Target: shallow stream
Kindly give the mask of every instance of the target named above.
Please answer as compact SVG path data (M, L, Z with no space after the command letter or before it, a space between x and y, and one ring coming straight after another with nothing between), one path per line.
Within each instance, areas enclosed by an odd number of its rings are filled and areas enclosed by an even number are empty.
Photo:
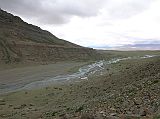
M0 90L0 94L2 94L16 91L21 90L28 90L40 88L46 87L50 85L52 85L57 82L67 81L74 80L88 80L88 77L91 76L97 72L99 72L105 69L108 65L122 61L122 60L137 59L149 58L157 56L158 55L147 55L143 56L140 56L123 58L115 58L111 60L108 61L104 60L98 61L94 63L84 66L80 68L79 69L78 71L72 74L64 75L60 75L55 77L51 77L40 81L37 81L24 85L25 84L21 85L12 85L5 88L1 88Z

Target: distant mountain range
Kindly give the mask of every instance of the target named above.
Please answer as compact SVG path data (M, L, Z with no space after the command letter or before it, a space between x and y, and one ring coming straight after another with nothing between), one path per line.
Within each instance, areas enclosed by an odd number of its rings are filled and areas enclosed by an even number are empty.
M127 45L120 46L114 47L109 47L103 49L114 50L160 50L160 44L129 44Z

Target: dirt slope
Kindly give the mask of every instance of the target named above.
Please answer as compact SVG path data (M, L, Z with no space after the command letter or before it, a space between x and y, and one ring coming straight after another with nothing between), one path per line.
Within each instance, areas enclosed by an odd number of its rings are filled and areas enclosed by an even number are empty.
M20 17L16 16L15 16L0 9L0 62L3 62L2 61L7 63L12 62L34 62L43 61L41 62L48 61L54 61L69 60L88 59L92 57L93 56L94 57L95 50L89 48L85 48L69 42L58 38L49 32L41 29L42 28L27 23L23 21Z

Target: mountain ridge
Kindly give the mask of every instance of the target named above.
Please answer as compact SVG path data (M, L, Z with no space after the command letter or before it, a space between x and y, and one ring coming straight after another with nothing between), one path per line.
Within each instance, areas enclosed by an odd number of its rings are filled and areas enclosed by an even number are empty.
M9 62L18 62L25 61L23 62L32 61L50 61L73 60L77 59L78 60L90 59L92 56L95 57L96 52L94 49L90 48L86 48L69 42L62 39L60 39L49 32L45 30L43 30L39 27L28 23L23 21L20 17L12 15L12 14L0 9L0 57L1 61L8 63Z

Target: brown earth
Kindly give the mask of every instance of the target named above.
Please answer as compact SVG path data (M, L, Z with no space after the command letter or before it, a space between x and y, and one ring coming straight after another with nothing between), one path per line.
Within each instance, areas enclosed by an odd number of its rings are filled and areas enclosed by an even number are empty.
M21 91L4 95L1 96L0 114L1 118L9 119L10 118L25 119L29 118L33 119L37 118L46 119L159 119L160 115L160 61L160 57L154 57L156 58L142 59L138 59L122 61L118 63L107 66L104 71L104 75L93 76L89 77L89 80L79 80L79 82L74 82L74 81L62 84L56 84L52 86L42 89L26 91Z

